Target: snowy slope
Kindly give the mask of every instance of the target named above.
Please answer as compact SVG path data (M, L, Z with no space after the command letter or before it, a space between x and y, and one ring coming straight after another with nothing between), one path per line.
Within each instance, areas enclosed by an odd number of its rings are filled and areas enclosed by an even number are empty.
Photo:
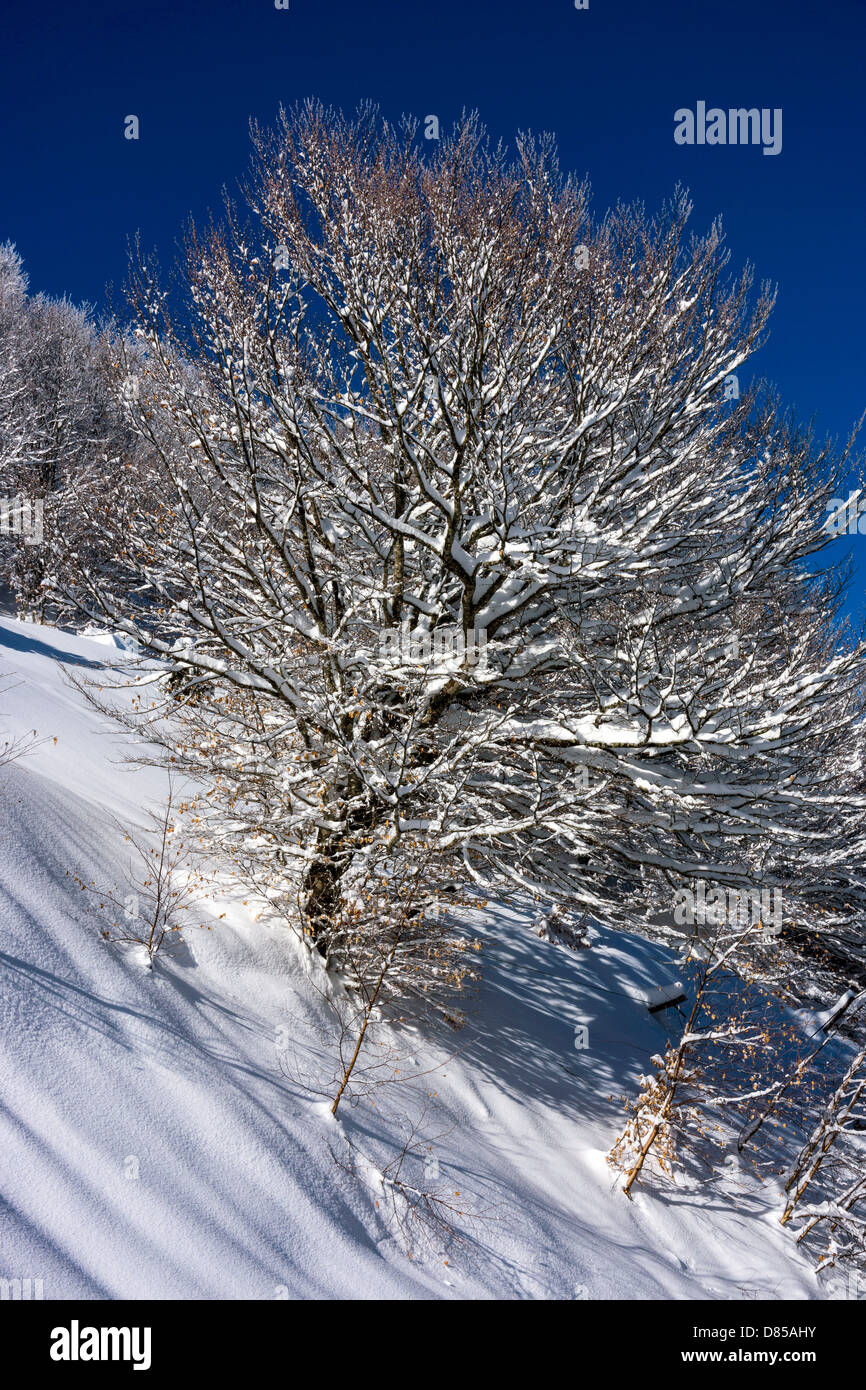
M482 988L463 1033L414 1040L418 1081L386 1088L336 1121L298 1085L297 1066L321 1071L325 1019L321 968L284 926L255 921L238 900L212 931L190 930L184 950L149 973L127 954L103 942L71 875L113 882L126 858L121 830L164 794L161 773L126 767L118 735L64 680L64 671L93 672L119 654L102 643L2 618L0 667L19 682L0 696L0 734L36 729L45 740L30 756L0 770L0 1022L5 1060L0 1075L0 1276L43 1278L46 1298L500 1297L505 1298L814 1298L817 1282L778 1223L774 1196L742 1171L693 1194L682 1185L652 1185L626 1200L603 1158L621 1123L620 1101L664 1040L664 1013L650 1017L644 999L679 978L667 952L640 939L599 932L592 949L573 953L532 934L528 912L513 906L476 914L473 931L484 938ZM407 1120L432 1090L425 1124L439 1165L439 1181L475 1214L463 1241L409 1256L377 1200L375 1181L356 1181L331 1157L345 1155L344 1134L367 1155L392 1153ZM588 1026L588 1048L575 1047L576 1026Z

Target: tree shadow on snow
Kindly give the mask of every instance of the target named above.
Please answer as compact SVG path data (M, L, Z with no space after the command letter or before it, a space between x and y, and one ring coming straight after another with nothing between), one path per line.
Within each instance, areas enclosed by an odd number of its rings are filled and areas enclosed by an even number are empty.
M100 661L86 658L74 653L65 652L52 645L34 637L10 630L0 623L0 647L28 654L42 656L62 664L96 670L103 669L105 664Z
M635 1093L638 1076L648 1068L652 1054L665 1048L665 1023L649 1013L641 994L676 967L659 962L659 948L636 936L629 938L622 953L616 949L616 933L606 933L605 944L574 952L538 938L526 913L508 909L486 922L479 933L484 941L480 957L481 988L476 1002L467 1001L468 1022L450 1045L478 1076L517 1101L534 1100L583 1120L602 1117L616 1127L621 1117L621 1093Z

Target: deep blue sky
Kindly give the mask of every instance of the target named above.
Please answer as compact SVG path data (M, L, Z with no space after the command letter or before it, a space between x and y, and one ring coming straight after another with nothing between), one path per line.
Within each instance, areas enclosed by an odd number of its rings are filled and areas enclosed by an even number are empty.
M864 0L590 0L590 10L577 12L572 0L295 0L279 12L271 0L86 0L84 5L46 1L7 8L0 30L0 240L12 238L24 257L34 289L104 304L105 286L123 281L128 235L136 230L169 261L184 218L219 204L221 186L234 184L248 164L248 117L271 121L279 105L312 95L348 108L373 97L388 116L436 114L447 124L465 107L477 107L494 135L510 137L518 127L556 132L564 166L591 177L598 212L617 199L643 198L651 209L683 181L693 194L695 229L722 213L735 267L750 258L759 278L778 282L780 293L769 342L753 365L805 419L814 416L820 430L843 436L866 407L863 343L866 310L863 58L866 21ZM710 106L783 108L783 150L776 158L758 147L680 147L673 142L673 111L700 101ZM141 118L138 143L122 138L127 114ZM866 575L866 535L839 544L852 545Z

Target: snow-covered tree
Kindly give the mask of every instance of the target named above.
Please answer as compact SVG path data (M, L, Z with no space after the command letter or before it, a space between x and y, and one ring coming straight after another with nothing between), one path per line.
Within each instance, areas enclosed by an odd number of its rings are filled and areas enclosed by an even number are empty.
M720 227L688 240L689 201L681 193L655 218L625 206L593 222L586 187L562 176L551 140L521 136L514 156L490 146L475 116L430 149L410 122L394 130L365 107L353 120L309 103L268 133L254 127L255 163L244 217L228 204L223 222L190 232L178 303L139 256L131 274L142 368L124 399L147 451L157 507L127 499L110 517L113 557L125 567L123 591L83 569L74 589L77 601L170 664L173 710L189 721L171 756L208 782L223 837L296 883L301 918L323 950L370 845L396 855L411 835L434 841L456 876L522 886L631 928L702 877L739 889L781 887L798 931L855 935L864 900L863 647L839 632L840 584L813 561L830 539L823 525L845 461L796 428L766 391L728 389L762 341L773 299L767 288L754 297L749 272L731 282ZM805 982L813 963L781 935ZM154 719L168 704L144 700Z
M116 491L119 457L132 443L114 396L111 369L111 339L96 328L90 309L45 296L27 297L27 282L17 252L9 245L0 248L0 493L5 511L0 539L0 575L12 587L19 609L42 616L62 602L58 581L69 570L74 552L82 564L88 558L104 567L109 558L102 546L103 529L97 518L97 501Z
M27 321L27 279L21 258L10 243L0 244L0 497L12 498L18 470L26 454L27 416L25 402L26 380L23 368Z

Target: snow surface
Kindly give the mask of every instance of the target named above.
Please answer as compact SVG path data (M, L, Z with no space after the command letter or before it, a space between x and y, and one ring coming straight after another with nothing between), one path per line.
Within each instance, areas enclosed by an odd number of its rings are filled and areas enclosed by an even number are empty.
M180 952L147 972L129 951L104 943L71 876L114 882L127 859L120 825L135 824L164 794L163 773L125 764L122 740L64 679L64 671L97 675L103 662L123 659L110 635L80 636L0 618L0 667L17 681L0 696L0 736L36 729L44 741L30 756L0 769L0 1016L6 1061L0 1074L0 1276L44 1278L45 1298L223 1299L444 1297L681 1299L814 1298L822 1291L778 1218L778 1197L734 1162L702 1189L655 1180L627 1201L604 1157L622 1123L621 1099L663 1044L673 1009L650 1017L645 1000L678 975L671 953L642 939L598 930L590 950L574 952L538 939L532 929L537 903L478 911L470 926L483 939L481 988L466 1028L406 1040L408 1084L384 1087L336 1121L298 1085L295 1066L322 1071L326 1019L322 968L283 924L257 921L239 899L210 909L228 914L209 931L192 928ZM430 1134L442 1191L459 1192L468 1212L463 1241L407 1254L369 1170L361 1182L342 1168L346 1135L364 1154L392 1155L407 1121L432 1090L422 1135ZM580 1047L578 1025L588 1027L588 1047Z

